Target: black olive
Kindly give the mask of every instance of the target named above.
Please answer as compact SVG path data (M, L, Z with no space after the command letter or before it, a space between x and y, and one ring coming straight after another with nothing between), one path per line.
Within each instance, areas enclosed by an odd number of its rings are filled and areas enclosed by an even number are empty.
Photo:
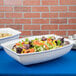
M59 39L63 42L61 43L64 43L64 38Z
M53 41L55 39L50 39Z
M55 41L55 42L57 46L57 41Z
M36 50L36 52L39 52L39 50Z
M61 41L61 44L64 43L64 38L60 38L56 39Z
M22 52L22 48L18 47L17 46L16 51L17 53L21 53Z
M31 52L29 51L28 49L27 53Z
M16 45L14 45L12 49L16 48Z
M32 48L35 46L31 45L29 46Z
M29 41L30 48L31 47L35 47L33 46L31 41Z
M43 36L41 40L44 41L46 41L48 39L44 37Z
M30 46L32 42L30 40L29 42Z

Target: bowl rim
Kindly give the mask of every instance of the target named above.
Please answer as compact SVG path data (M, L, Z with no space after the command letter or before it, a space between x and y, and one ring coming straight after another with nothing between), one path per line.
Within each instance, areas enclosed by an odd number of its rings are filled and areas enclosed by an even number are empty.
M7 38L12 38L12 37L17 35L20 34L21 34L21 32L17 30L10 28L0 28L0 30L3 29L1 30L9 29L17 32L17 33L11 36L7 37L0 38L0 40L9 39Z
M47 50L39 52L28 53L20 54L19 54L13 51L11 51L13 50L9 48L5 45L7 44L11 44L12 41L18 41L25 39L25 38L26 37L14 40L1 44L1 46L4 46L2 47L8 50L18 56L23 56L36 54L44 53L56 51L62 49L67 48L65 47L73 46L74 41L73 43L73 41L66 38L64 39L67 39L70 43L71 41L71 43L62 47L54 49L49 50L45 51ZM57 36L59 36L54 34L50 34L48 35L52 35L55 36L53 35ZM44 35L38 35L41 36L46 36ZM59 37L61 37L60 35ZM28 38L27 36L26 38ZM15 43L17 42L13 42ZM35 35L35 37L36 37L36 36ZM30 38L30 37L29 36L29 38Z
M58 50L63 49L67 47L72 46L70 44L65 46L58 48L45 51L47 50L39 52L28 53L20 54L18 54L10 49L6 47L3 48L5 48L14 54L18 56L26 56L31 55L44 53L53 52Z

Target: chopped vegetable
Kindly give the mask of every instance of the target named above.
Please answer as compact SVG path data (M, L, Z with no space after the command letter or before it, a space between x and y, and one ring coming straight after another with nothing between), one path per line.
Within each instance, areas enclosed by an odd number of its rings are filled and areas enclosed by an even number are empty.
M21 54L25 53L29 53L38 52L45 51L58 48L63 47L65 45L69 44L69 42L65 41L64 42L64 38L59 38L56 40L57 39L53 36L51 36L47 38L46 37L38 38L36 38L30 41L27 37L24 41L22 41L24 40L20 41L13 46L12 50L17 53Z
M17 53L21 53L22 52L22 48L18 47L17 46L16 51Z
M41 40L44 41L46 41L48 39L44 37L43 36Z
M60 46L61 45L61 41L59 40L57 40L57 45Z

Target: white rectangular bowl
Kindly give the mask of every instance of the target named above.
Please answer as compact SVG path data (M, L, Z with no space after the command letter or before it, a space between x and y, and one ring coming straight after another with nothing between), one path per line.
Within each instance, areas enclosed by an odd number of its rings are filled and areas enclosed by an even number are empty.
M18 42L19 41L25 40L25 38L21 38L23 39L12 40L14 41L7 42L3 44L2 45L6 52L6 53L19 62L24 65L28 65L42 62L54 59L62 56L70 51L73 45L73 41L70 40L65 38L65 41L69 41L71 43L67 45L60 48L50 50L41 52L37 52L24 54L18 54L11 50L14 44ZM39 38L43 36L47 37L51 36L55 36L57 38L61 37L56 35L55 35L51 34L53 35L46 35L36 36L26 37L30 40L31 40L35 38Z
M76 37L74 38L75 33L74 35L68 36L69 39L73 41L74 41L74 43L72 49L76 49L76 39L75 41Z
M72 49L76 49L76 40L73 40L74 42Z
M0 39L0 50L2 48L1 44L6 42L9 41L13 40L18 39L20 34L22 33L18 31L11 28L0 28L0 33L8 33L12 34L12 36L1 38Z

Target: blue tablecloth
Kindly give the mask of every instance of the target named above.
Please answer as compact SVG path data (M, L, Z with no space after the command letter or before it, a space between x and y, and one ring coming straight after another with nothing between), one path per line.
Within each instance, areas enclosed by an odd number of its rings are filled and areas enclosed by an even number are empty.
M51 61L46 62L33 65L25 66L19 63L5 53L4 50L0 50L0 75L5 75L3 74L7 75L6 74L12 75L10 74L17 75L36 75L34 76L39 75L54 75L57 74L55 75L59 74L57 75L61 74L59 75L67 74L65 75L70 74L68 75L72 74L76 75L76 50L72 50L67 54L61 57Z

